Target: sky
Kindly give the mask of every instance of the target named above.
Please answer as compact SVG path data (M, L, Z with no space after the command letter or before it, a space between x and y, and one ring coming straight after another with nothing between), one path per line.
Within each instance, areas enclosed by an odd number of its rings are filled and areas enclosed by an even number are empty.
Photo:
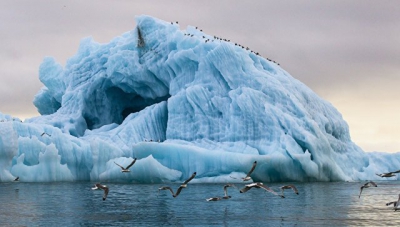
M279 1L265 0L242 1L212 0L163 1L147 0L143 1L121 0L76 0L68 1L21 0L17 1L0 1L0 112L24 119L39 115L32 102L35 95L43 85L39 80L38 69L44 57L52 56L62 65L76 53L81 39L90 36L99 43L107 43L113 38L135 28L135 16L145 14L167 21L178 21L182 31L189 25L197 26L208 34L228 39L246 46L262 55L278 62L282 68L295 78L308 86L321 97L337 108L349 126L352 140L365 151L400 152L400 4L395 0L354 0L350 1L338 0L283 0Z

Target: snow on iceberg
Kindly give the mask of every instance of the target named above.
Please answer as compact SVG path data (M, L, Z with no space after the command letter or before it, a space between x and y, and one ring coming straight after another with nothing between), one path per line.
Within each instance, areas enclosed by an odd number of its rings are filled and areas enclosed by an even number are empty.
M21 181L72 181L79 180L145 183L180 182L196 171L197 175L193 182L232 182L246 174L256 159L258 163L252 176L255 181L273 182L282 181L333 181L378 179L375 173L397 170L400 163L400 154L365 153L351 141L348 126L338 111L329 103L319 97L305 85L291 76L273 61L267 60L250 50L207 34L191 26L181 31L179 25L143 15L136 18L137 27L105 44L97 43L90 38L83 39L76 55L70 58L64 68L51 57L45 58L39 69L39 77L44 86L35 97L33 102L41 115L22 122L13 120L11 116L0 114L0 182L11 181L18 175ZM133 158L138 158L130 173L121 173L115 162L126 166Z

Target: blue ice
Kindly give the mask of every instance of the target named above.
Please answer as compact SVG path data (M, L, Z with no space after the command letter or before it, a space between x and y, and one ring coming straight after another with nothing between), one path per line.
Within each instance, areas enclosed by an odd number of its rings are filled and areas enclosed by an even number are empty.
M0 182L12 181L16 176L26 182L75 181L129 182L140 183L181 182L196 171L194 182L231 182L246 175L254 161L259 162L251 178L256 181L272 182L285 181L350 181L378 179L377 173L393 171L393 167L400 166L400 154L366 153L351 141L348 125L337 110L328 102L319 97L308 87L290 75L276 63L231 42L218 39L191 26L181 30L178 24L163 21L153 17L144 15L136 17L136 28L104 44L98 43L90 38L83 39L76 54L67 61L64 67L49 56L45 58L39 69L39 78L44 86L33 99L40 115L22 122L6 114L0 115ZM137 161L129 173L121 173L119 168L114 162L127 166L135 157Z

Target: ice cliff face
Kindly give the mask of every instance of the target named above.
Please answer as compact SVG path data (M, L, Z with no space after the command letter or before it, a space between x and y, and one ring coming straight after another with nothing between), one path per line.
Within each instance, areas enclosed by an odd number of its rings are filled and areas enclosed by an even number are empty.
M390 171L390 165L380 165L390 159L393 165L399 165L400 155L366 154L350 140L348 126L338 111L329 103L323 100L302 83L292 77L274 62L265 59L257 54L238 45L206 34L190 26L182 31L177 24L163 21L147 16L138 16L136 28L105 44L99 44L88 38L82 40L79 50L63 67L52 58L45 58L39 69L40 79L44 85L33 101L41 116L29 119L24 122L12 121L10 116L0 115L5 121L0 123L0 181L8 181L19 175L21 181L68 181L79 180L154 183L168 181L181 181L196 171L197 175L193 182L226 182L245 175L256 159L258 164L252 176L255 181L327 181L373 179L376 172ZM134 157L139 158L129 174L121 173L116 163L127 166Z

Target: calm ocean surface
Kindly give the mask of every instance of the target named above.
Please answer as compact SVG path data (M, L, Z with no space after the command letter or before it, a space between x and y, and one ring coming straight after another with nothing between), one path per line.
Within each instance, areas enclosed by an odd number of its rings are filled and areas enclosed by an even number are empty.
M400 192L400 181L377 181L378 188L364 188L360 200L358 196L360 187L364 182L295 183L299 191L299 195L294 194L291 190L286 190L284 200L261 189L254 189L242 194L235 188L228 188L231 199L212 202L207 202L206 198L218 196L223 196L223 184L201 184L189 183L187 188L182 190L181 194L174 199L168 191L162 191L158 195L158 187L166 185L170 185L175 191L179 184L129 184L105 183L110 189L109 195L105 201L102 200L103 191L90 189L95 183L87 182L61 183L0 183L0 226L142 226L249 226L253 224L259 226L351 226L359 225L374 226L400 225L400 211L394 212L392 207L386 207L386 203L397 199ZM284 183L265 184L277 191ZM240 188L245 184L235 184Z

